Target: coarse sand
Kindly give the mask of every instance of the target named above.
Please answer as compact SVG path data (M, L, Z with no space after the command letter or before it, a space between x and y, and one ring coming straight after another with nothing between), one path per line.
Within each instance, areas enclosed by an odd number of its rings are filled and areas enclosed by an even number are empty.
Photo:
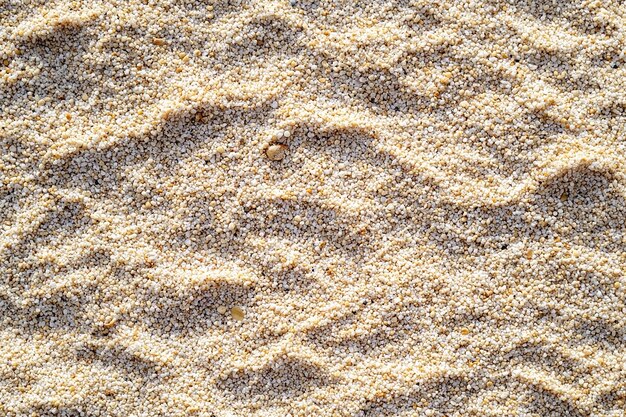
M238 417L509 416L626 416L626 3L622 0L208 0L0 0L0 416Z

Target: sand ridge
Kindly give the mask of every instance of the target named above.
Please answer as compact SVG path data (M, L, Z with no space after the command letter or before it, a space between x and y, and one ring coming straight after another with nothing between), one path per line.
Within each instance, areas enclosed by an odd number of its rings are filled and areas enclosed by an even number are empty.
M625 13L622 1L324 1L320 0L194 1L4 1L0 1L0 330L0 411L6 416L468 416L622 416L626 406L626 279L626 182Z

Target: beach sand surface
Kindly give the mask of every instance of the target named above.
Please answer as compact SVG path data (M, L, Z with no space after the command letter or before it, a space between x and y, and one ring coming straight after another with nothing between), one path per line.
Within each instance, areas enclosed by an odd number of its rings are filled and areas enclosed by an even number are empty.
M507 416L625 416L626 401L626 4L619 0L460 0L432 1L336 0L84 1L0 0L0 416L238 417Z

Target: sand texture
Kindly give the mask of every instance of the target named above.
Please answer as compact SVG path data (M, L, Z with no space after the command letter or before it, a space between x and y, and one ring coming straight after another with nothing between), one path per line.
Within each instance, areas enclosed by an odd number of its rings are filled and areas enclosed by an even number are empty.
M509 416L626 416L626 3L622 0L386 0L76 0L0 0L0 416L238 417Z

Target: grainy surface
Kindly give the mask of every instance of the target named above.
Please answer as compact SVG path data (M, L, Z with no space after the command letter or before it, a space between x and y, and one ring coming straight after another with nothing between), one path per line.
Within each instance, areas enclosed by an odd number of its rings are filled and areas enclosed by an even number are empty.
M626 6L623 1L539 0L429 1L338 0L178 1L86 1L0 0L0 414L4 416L260 416L624 416L626 404L626 203Z

